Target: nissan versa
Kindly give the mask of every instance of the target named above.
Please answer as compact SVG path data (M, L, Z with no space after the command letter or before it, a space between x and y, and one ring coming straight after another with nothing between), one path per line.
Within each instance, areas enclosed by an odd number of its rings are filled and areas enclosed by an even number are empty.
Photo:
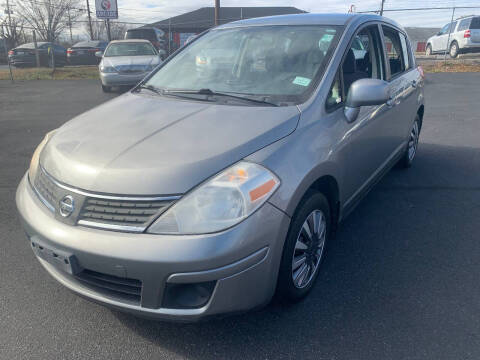
M247 310L268 303L275 293L280 300L297 301L309 293L319 273L327 244L332 239L337 225L381 176L397 162L408 168L415 157L424 111L423 72L416 64L406 33L396 22L374 15L328 15L302 14L237 21L211 29L176 52L131 91L85 113L47 134L33 155L30 168L17 189L16 202L32 248L41 265L60 283L82 296L115 308L155 318L191 321L213 315ZM362 43L362 57L356 47Z

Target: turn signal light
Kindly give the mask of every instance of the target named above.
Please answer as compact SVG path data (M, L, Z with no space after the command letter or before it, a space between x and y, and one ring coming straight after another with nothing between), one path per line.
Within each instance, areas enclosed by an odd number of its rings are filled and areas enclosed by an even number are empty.
M470 29L466 30L465 30L464 34L464 38L469 38L471 37L471 33Z

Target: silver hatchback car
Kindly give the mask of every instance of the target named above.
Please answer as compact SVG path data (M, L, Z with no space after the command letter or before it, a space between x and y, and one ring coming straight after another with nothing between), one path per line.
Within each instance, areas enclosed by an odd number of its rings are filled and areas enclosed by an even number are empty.
M33 155L30 167L17 189L16 202L33 251L44 269L62 284L78 294L111 307L154 318L191 321L217 314L243 311L269 303L274 294L286 301L298 301L310 291L319 273L327 246L339 224L377 180L397 162L408 168L415 157L424 112L423 73L416 63L405 31L393 21L374 15L301 14L239 21L217 27L197 37L159 67L131 91L73 119L47 135ZM363 43L363 57L356 56L352 44Z

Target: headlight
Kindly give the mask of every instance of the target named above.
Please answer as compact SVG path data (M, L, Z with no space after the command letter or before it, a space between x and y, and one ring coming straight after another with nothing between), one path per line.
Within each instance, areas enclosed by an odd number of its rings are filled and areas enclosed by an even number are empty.
M100 71L103 73L115 73L117 72L114 67L109 66L105 66L101 65L100 67Z
M217 232L228 228L240 222L246 218L267 201L280 184L279 179L272 173L261 165L244 161L241 161L212 178L189 193L169 209L148 229L148 233L165 234L197 234Z
M37 147L33 154L30 164L29 170L28 173L30 181L33 183L34 180L38 169L39 161L41 152L45 146L57 130L55 129L46 134L44 138L41 142Z

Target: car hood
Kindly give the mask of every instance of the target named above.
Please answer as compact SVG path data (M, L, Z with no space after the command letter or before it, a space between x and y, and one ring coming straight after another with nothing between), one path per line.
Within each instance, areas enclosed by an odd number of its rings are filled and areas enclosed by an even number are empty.
M254 152L292 133L296 128L300 114L296 106L280 107L246 106L233 106L132 93L128 93L95 108L77 117L60 127L42 151L40 163L48 173L61 182L81 189L109 194L146 195L182 194L214 174Z
M142 65L146 66L151 65L155 65L159 63L159 56L155 55L154 56L148 55L150 56L128 56L108 57L104 57L102 60L104 66L110 66L116 68Z

